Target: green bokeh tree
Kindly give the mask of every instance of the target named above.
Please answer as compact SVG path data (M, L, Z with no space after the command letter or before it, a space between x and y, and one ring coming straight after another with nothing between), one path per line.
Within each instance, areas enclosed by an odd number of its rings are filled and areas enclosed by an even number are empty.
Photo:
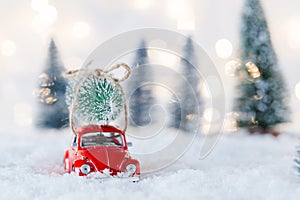
M65 102L66 81L63 75L65 68L63 64L61 63L56 45L52 38L50 44L48 51L48 58L47 65L44 71L40 74L38 83L38 87L35 93L38 101L37 104L37 112L35 118L35 125L40 128L53 128L57 129L69 126L68 125L68 117L69 115L68 108Z
M201 95L199 90L200 76L198 75L197 68L199 66L194 66L190 63L196 63L196 56L194 52L194 49L191 37L187 37L186 43L183 47L182 52L183 50L183 56L180 63L181 67L182 74L184 77L186 79L178 84L177 95L173 95L172 100L169 105L170 116L169 123L169 127L177 128L187 132L196 130L200 127L198 122L201 112Z
M132 65L133 72L128 82L126 87L128 92L130 118L130 124L134 126L143 126L147 125L151 123L150 110L155 101L155 99L153 95L152 86L147 83L153 81L153 77L152 70L149 65L147 48L145 40L141 40Z
M237 123L239 127L246 128L251 132L254 131L258 131L264 133L270 132L274 134L279 134L274 131L274 127L278 124L289 121L289 110L287 106L287 91L285 87L284 81L279 69L276 55L273 48L267 23L262 6L259 0L246 0L243 10L242 17L242 23L240 35L241 39L241 67L238 71L238 76L239 80L238 87L238 97L235 104L235 109L238 113Z

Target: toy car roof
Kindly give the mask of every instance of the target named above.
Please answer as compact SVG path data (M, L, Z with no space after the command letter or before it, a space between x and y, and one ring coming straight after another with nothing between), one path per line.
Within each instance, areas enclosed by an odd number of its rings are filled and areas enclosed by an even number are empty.
M91 132L116 132L121 134L124 135L124 132L121 130L113 126L109 125L86 125L88 126L84 126L78 129L76 129L76 134L79 135L80 135Z

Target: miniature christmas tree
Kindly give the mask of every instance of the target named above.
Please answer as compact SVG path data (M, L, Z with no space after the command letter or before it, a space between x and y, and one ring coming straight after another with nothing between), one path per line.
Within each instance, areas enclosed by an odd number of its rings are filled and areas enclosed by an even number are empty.
M148 55L146 45L144 40L142 40L138 50L137 51L133 66L135 67L134 70L133 75L128 82L128 90L132 92L131 96L129 97L130 101L129 100L130 116L130 121L131 125L138 126L143 126L149 124L151 121L150 114L149 116L150 109L154 102L154 99L152 93L151 87L146 83L151 80L152 76L151 69L149 69L149 64L147 67L148 61Z
M90 122L108 122L116 119L120 113L123 109L124 103L122 93L119 88L115 86L105 78L99 77L90 76L81 85L77 95L77 101L75 106L77 114ZM75 99L72 96L71 99Z
M35 121L36 126L42 128L60 128L68 126L68 108L65 102L66 81L63 76L65 69L63 65L60 61L58 51L55 44L53 38L50 43L49 49L49 53L47 67L44 72L40 74L39 79L39 83L38 88L36 91L36 95L39 101L38 104L38 112Z
M174 128L178 128L185 131L190 131L197 130L199 125L197 122L200 116L200 110L201 96L198 88L200 78L197 74L196 66L194 66L190 63L195 63L196 59L194 53L194 48L192 44L192 40L190 36L186 42L185 46L183 47L184 57L181 59L182 73L186 81L179 84L179 88L177 92L178 96L173 96L172 101L170 104L170 115L169 126Z
M288 121L288 109L286 105L287 92L281 75L278 67L276 55L273 48L267 24L263 10L259 0L246 0L246 2L242 16L241 41L241 57L242 65L239 71L239 82L238 86L239 96L236 100L235 109L239 114L237 121L239 127L246 127L250 132L254 131L258 131L262 133L270 132L274 134L279 134L273 130L275 125Z
M67 71L65 75L68 79L68 84L66 94L66 102L70 111L70 125L73 131L75 127L81 126L87 123L90 124L108 124L116 120L120 115L123 110L124 112L125 131L127 127L127 105L125 101L125 93L120 83L128 78L131 73L131 69L126 63L119 63L107 69L96 68L94 69L89 69L88 66L93 62L91 61L84 67L79 69ZM123 69L124 75L122 76L119 74L116 78L112 71L119 69Z

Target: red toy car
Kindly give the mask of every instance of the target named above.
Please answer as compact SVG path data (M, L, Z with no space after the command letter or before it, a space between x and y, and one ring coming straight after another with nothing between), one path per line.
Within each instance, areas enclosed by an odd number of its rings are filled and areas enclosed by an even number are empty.
M115 127L107 125L89 125L75 131L78 134L74 134L73 140L70 148L65 151L64 160L64 169L70 173L73 171L79 174L79 176L91 176L96 174L101 175L100 177L110 176L123 177L134 179L133 181L138 181L140 174L140 166L138 160L132 159L129 154L125 134L124 132ZM99 172L101 173L94 173Z

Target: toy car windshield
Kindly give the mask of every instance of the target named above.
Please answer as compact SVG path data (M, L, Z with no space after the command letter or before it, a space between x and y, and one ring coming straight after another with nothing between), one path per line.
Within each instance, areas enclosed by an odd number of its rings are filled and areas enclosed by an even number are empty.
M101 146L124 146L124 141L123 137L120 133L112 132L93 132L89 133L86 133L82 135L81 140L81 145L82 147Z

